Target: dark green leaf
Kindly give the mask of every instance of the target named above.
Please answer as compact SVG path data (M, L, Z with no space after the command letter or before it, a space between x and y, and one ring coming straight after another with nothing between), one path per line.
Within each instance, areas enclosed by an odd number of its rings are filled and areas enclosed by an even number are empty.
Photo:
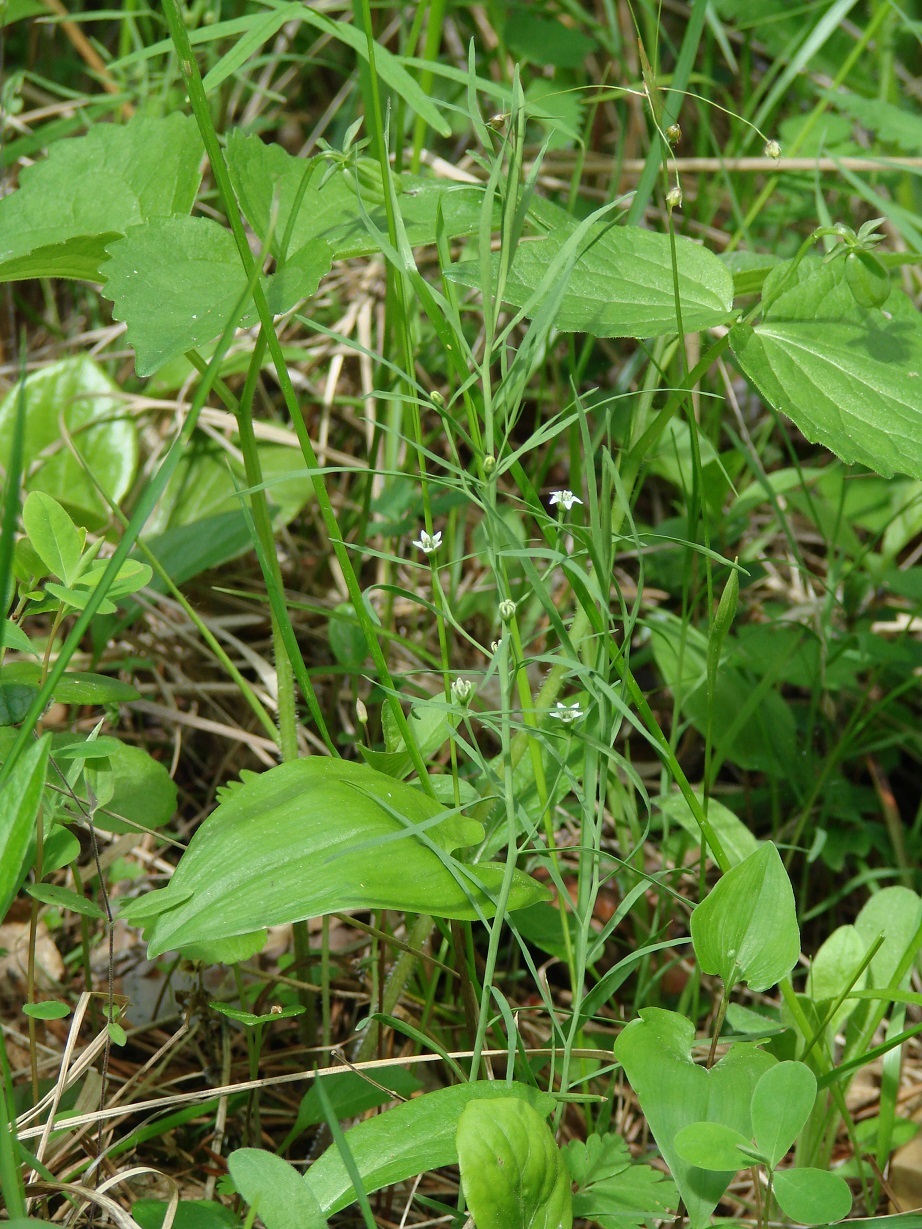
M59 908L67 909L85 916L98 919L105 919L106 915L103 909L93 901L82 896L70 889L50 884L41 883L29 885L25 889L28 894L38 901Z

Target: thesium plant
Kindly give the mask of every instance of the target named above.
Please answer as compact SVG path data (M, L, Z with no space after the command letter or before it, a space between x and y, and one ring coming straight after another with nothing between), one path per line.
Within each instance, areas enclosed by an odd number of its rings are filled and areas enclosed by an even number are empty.
M486 4L176 0L106 9L58 0L0 0L0 283L0 1223L198 1229L443 1225L487 1229L862 1223L920 1229L922 970L922 635L922 112L919 13L888 0L678 0L490 0Z

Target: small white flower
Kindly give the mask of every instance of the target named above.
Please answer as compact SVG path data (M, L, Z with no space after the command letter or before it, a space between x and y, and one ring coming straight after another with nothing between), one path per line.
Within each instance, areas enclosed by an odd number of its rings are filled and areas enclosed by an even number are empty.
M420 549L424 554L428 555L434 552L440 548L442 540L442 535L441 531L435 532L431 537L427 531L422 530L419 539L414 541L413 545Z
M451 687L451 693L453 701L460 705L466 705L468 702L473 692L473 685L470 680L459 678L452 682Z
M550 506L561 504L566 511L570 511L574 504L581 504L584 502L579 498L570 490L559 490L552 493L550 499Z
M558 719L566 724L570 724L584 715L578 703L568 705L558 701L554 710L550 711L549 715L551 718Z

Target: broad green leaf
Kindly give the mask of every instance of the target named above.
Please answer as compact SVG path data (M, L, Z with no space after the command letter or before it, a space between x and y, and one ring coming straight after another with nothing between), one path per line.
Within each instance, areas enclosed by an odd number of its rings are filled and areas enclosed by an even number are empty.
M26 747L19 757L4 787L3 804L0 808L0 921L4 918L17 891L23 874L23 861L32 838L43 791L51 736L46 734Z
M391 908L455 918L476 918L479 909L490 915L494 909L487 891L497 891L503 879L502 865L463 866L449 857L452 849L482 840L481 824L450 813L419 790L360 765L316 756L281 765L227 788L219 806L197 831L167 887L157 894L169 901L173 893L192 889L193 896L156 919L149 941L152 957L173 948L249 932L265 927L350 909ZM547 890L517 871L509 907L518 909L548 896Z
M357 1071L348 1071L324 1077L324 1088L336 1118L341 1121L358 1117L367 1111L393 1100L407 1099L424 1086L415 1075L399 1067L376 1072L374 1084ZM284 1152L297 1137L310 1127L326 1122L326 1116L313 1083L302 1099L296 1121L285 1142Z
M746 982L753 991L761 992L772 987L793 968L800 954L800 937L793 892L789 878L774 843L766 842L743 862L727 871L691 915L691 933L696 955L702 971L722 978L728 991L740 981Z
M492 1102L474 1101L466 1106L460 1117L457 1134L457 1145L462 1184L468 1207L479 1229L507 1229L511 1225L525 1229L572 1229L570 1177L564 1159L547 1124L538 1112L518 1098L501 1098Z
M670 238L638 227L596 222L582 241L581 249L555 315L555 325L563 332L583 332L602 337L646 337L678 332ZM678 283L684 330L689 333L726 323L732 308L733 288L731 275L710 251L686 239L676 239ZM517 309L526 306L576 229L577 221L565 212L542 201L541 217L553 220L553 229L546 236L519 242L505 288L503 299ZM450 273L453 279L474 287L481 285L478 263L457 265ZM528 314L539 309L536 303Z
M62 440L62 428L68 434L96 480L114 502L120 501L131 485L137 462L137 440L134 422L126 412L119 387L87 355L75 355L32 372L14 385L0 404L0 468L9 465L17 403L22 394L26 402L25 455L30 461L25 487L29 491L41 491L57 499L79 523L96 528L110 520L110 511L98 494L93 482Z
M730 332L731 345L743 371L769 404L789 417L809 441L824 445L845 461L861 463L887 477L898 471L922 479L922 317L902 291L894 289L883 310L858 308L844 280L844 261L826 265L806 261L798 270L792 286L771 305L766 318L756 327L739 323Z
M866 951L881 934L884 940L871 962L869 968L868 985L885 986L890 982L911 942L915 939L922 915L922 901L916 892L902 886L891 886L882 889L869 898L858 914L854 924Z
M378 191L376 200L364 191L360 206L356 186L340 168L331 173L326 160L297 158L279 146L235 129L229 134L227 148L228 164L244 213L258 236L278 259L282 254L282 243L291 224L288 252L294 263L315 244L334 259L373 254L379 249L362 216L363 209L380 232L387 233L387 217ZM436 218L440 209L446 238L475 232L479 225L483 189L477 185L462 185L430 177L401 174L394 179L397 202L412 247L432 243L436 236ZM302 295L286 286L278 301L293 303ZM283 271L277 280L286 283L290 280ZM294 222L291 213L300 200Z
M458 1163L456 1136L459 1118L466 1105L475 1100L518 1098L525 1101L544 1117L554 1108L554 1098L530 1086L497 1080L472 1082L441 1089L401 1104L346 1131L346 1141L368 1193L435 1168ZM356 1198L352 1184L337 1148L333 1144L306 1172L304 1182L314 1194L324 1214L329 1216L347 1206Z
M209 218L177 216L153 219L108 245L109 260L104 264L105 295L113 301L113 316L127 324L127 339L135 350L138 375L149 375L166 363L220 335L240 303L248 281L231 231ZM277 315L313 293L330 266L330 252L319 242L291 258L282 282L263 280L271 311ZM237 324L244 325L256 319L255 308L248 303Z
M69 585L77 574L82 550L81 536L70 517L61 505L49 495L41 491L32 491L25 500L22 512L23 525L32 545L50 574L60 577Z
M72 588L52 582L46 582L44 588L46 593L54 597L66 607L79 610L85 609L93 594L92 590L79 587ZM106 598L102 598L97 608L98 615L107 615L115 613L117 607Z
M424 760L429 761L450 736L449 714L446 710L444 702L427 702L423 701L413 705L408 716L408 723L414 734L419 751ZM361 756L370 766L387 775L400 779L407 777L413 769L413 760L405 745L389 707L385 707L382 717L383 732L387 749L382 752L359 745Z
M732 1174L753 1164L753 1158L744 1149L752 1150L751 1141L739 1132L721 1123L698 1122L682 1128L676 1135L675 1146L678 1153L688 1164L703 1169Z
M94 125L84 137L54 142L46 159L21 172L19 190L0 200L0 281L44 277L69 277L99 282L107 244L133 226L155 217L189 213L200 182L201 143L194 119L175 113L165 118L136 117L124 126L107 123Z
M264 929L250 933L198 944L190 944L183 949L184 958L194 963L210 966L220 964L233 965L249 959L264 949L269 933Z
M709 798L707 809L707 816L725 852L733 865L743 861L758 848L759 841L746 826L731 810L714 798ZM700 845L701 830L684 797L678 793L660 796L656 801L660 809L672 820L676 821L693 839L695 845ZM699 794L699 801L703 804L703 795Z
M652 1133L685 1202L688 1211L690 1229L702 1229L729 1184L730 1174L703 1170L684 1161L675 1148L675 1137L683 1127L702 1121L722 1123L749 1140L752 1136L750 1101L757 1081L777 1060L751 1043L733 1043L724 1056L709 1070L695 1063L690 1052L695 1038L694 1024L684 1016L657 1008L641 1008L641 1018L628 1024L615 1042L614 1053L623 1066Z
M790 708L774 689L768 689L754 699L755 688L751 676L723 661L718 672L713 697L713 732L715 747L724 757L740 767L784 777L790 776L798 763L796 723ZM708 730L707 641L703 634L667 612L659 612L649 620L654 658L666 684L678 699L681 711L703 736ZM726 655L732 654L735 640L731 636Z
M228 1167L235 1186L246 1201L256 1212L267 1229L325 1229L327 1222L312 1192L292 1165L273 1153L255 1148L243 1148L232 1152L228 1159Z
M758 1148L767 1156L770 1168L774 1169L787 1154L805 1126L816 1100L816 1078L810 1068L801 1062L785 1061L765 1073L755 1087L752 1102L752 1120L754 1136Z
M218 1203L209 1201L181 1200L176 1209L176 1216L172 1223L172 1229L240 1229L242 1221L230 1209ZM132 1204L131 1215L141 1229L162 1229L169 1206L166 1201L142 1199Z
M210 218L176 216L153 219L108 246L109 260L104 264L105 295L113 301L113 317L127 324L127 340L135 349L138 375L147 376L169 360L219 335L235 311L248 282L231 232Z
M104 920L106 915L103 909L93 901L82 896L70 889L55 885L40 883L26 886L26 891L32 898L55 907L70 910L79 914L99 920Z
M598 45L594 39L556 19L539 15L520 5L511 10L503 31L506 47L517 57L535 64L565 68L579 68Z
M97 787L96 773L107 773L111 792L104 806L96 812L94 819L97 828L104 831L123 833L160 828L170 820L175 812L177 803L177 788L165 766L140 747L118 741L118 747L108 757L105 768L93 766L89 771L90 781Z
M43 1002L23 1004L23 1013L32 1018L48 1020L66 1018L70 1013L70 1008L68 1004L57 1000L48 1000Z
M861 989L867 984L868 973L865 969L855 981L855 973L867 951L867 945L854 925L839 926L823 943L811 963L807 983L807 992L816 1004L836 999L850 987ZM846 998L830 1021L829 1029L835 1034L841 1024L855 1009L856 1000Z
M828 1224L843 1220L852 1209L852 1197L847 1183L840 1177L828 1171L809 1167L775 1171L773 1187L775 1197L781 1209L790 1220L809 1225Z

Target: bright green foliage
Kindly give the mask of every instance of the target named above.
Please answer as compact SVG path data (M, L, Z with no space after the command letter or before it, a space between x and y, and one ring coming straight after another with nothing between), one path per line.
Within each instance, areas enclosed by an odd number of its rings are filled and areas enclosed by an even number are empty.
M922 479L922 318L903 293L895 289L887 300L886 311L858 306L845 279L842 261L827 265L804 261L790 285L772 304L766 319L757 325L739 324L731 330L731 343L742 369L770 404L791 418L809 440L823 444L847 463L859 462L888 477L898 471Z
M709 798L707 812L709 821L731 863L735 865L743 861L758 848L759 842L738 816L714 798ZM681 793L675 793L656 799L658 807L672 821L679 824L696 844L700 843L701 835L700 827ZM703 802L703 798L699 797L699 802Z
M798 1168L776 1171L774 1175L774 1195L783 1212L790 1220L806 1224L825 1224L843 1220L852 1209L852 1198L848 1185L841 1177L828 1171L814 1168Z
M799 1062L781 1062L762 1076L753 1094L752 1107L753 1132L757 1146L766 1157L769 1168L774 1169L787 1154L802 1131L813 1108L816 1098L816 1079L810 1068Z
M59 909L67 909L84 916L104 921L106 917L104 910L94 902L67 888L51 884L42 883L27 886L26 891L34 899Z
M112 501L119 502L132 482L137 462L137 443L134 423L125 413L118 386L87 355L76 355L41 368L13 386L0 404L0 467L9 465L17 403L21 395L25 397L26 419L24 450L30 464L25 483L27 491L41 491L56 498L80 522L94 529L109 519L110 511L98 494L89 472ZM86 465L79 463L62 439L62 425Z
M107 244L131 227L155 217L189 213L200 182L201 141L193 118L175 114L162 119L137 117L124 126L107 123L96 125L82 138L55 142L44 160L21 173L19 190L0 201L0 281L45 277L63 277L99 281Z
M540 1114L526 1102L519 1099L503 1098L493 1101L472 1101L463 1110L458 1124L457 1143L463 1190L472 1215L479 1229L508 1229L511 1225L525 1229L572 1229L570 1173L550 1130Z
M688 1211L690 1229L700 1229L706 1222L729 1184L730 1175L706 1170L685 1162L674 1144L681 1128L702 1121L721 1124L751 1139L752 1129L750 1108L753 1090L764 1072L776 1064L773 1057L750 1043L733 1043L718 1063L708 1070L694 1063L691 1052L695 1037L694 1023L682 1015L657 1008L640 1008L640 1018L628 1023L614 1044L615 1058L621 1063L639 1101L651 1131L677 1185Z
M589 1135L586 1141L572 1140L563 1151L571 1177L577 1188L573 1196L573 1217L590 1219L604 1229L631 1229L648 1223L652 1214L657 1220L664 1219L677 1209L679 1196L674 1184L665 1174L649 1165L634 1162L624 1138L612 1133Z
M441 1089L397 1106L350 1129L344 1136L367 1193L434 1168L457 1163L459 1158L456 1137L460 1115L466 1106L474 1101L516 1098L528 1104L544 1118L554 1106L553 1098L527 1085L497 1081L477 1081ZM333 1144L307 1171L303 1180L315 1196L324 1214L330 1216L356 1199L353 1186L337 1148Z
M800 936L791 884L774 843L767 842L724 875L692 914L691 933L698 962L704 972L720 976L728 991L739 982L746 982L754 991L763 991L772 987L794 967L800 953Z
M420 791L359 764L316 757L286 763L225 790L225 799L196 833L167 888L152 895L168 903L182 891L195 894L158 918L149 940L152 957L172 948L248 933L269 926L348 909L393 908L457 918L474 918L493 909L488 893L498 891L504 870L498 865L463 866L450 858L450 850L482 839L480 823L451 815ZM521 872L516 872L510 908L522 907L547 897L547 891ZM401 875L394 875L394 859L399 859Z
M34 834L34 828L41 801L51 737L46 734L27 748L18 759L4 788L3 805L0 809L0 918L5 917L24 874L23 861Z
M504 300L519 309L528 306L526 314L536 313L541 301L535 297L555 259L562 274L571 255L575 261L553 321L561 331L585 332L599 337L649 337L677 331L672 253L669 237L637 227L616 225L610 221L596 222L579 244L579 250L565 251L576 230L576 221L562 209L542 201L538 215L548 227L548 234L519 244L503 293ZM685 331L694 331L726 323L732 307L732 276L711 252L684 239L676 240L676 265ZM479 286L479 266L471 264L452 268L452 278L467 285Z
M327 1223L314 1195L291 1165L273 1153L252 1148L243 1148L231 1153L228 1164L231 1176L238 1191L256 1212L267 1229L325 1229Z
M807 984L807 991L812 1000L819 1005L829 1004L851 988L862 989L866 983L868 974L866 969L857 974L868 948L854 924L837 927L820 947L811 963ZM830 1020L827 1031L834 1036L841 1024L854 1011L857 1001L846 997Z

